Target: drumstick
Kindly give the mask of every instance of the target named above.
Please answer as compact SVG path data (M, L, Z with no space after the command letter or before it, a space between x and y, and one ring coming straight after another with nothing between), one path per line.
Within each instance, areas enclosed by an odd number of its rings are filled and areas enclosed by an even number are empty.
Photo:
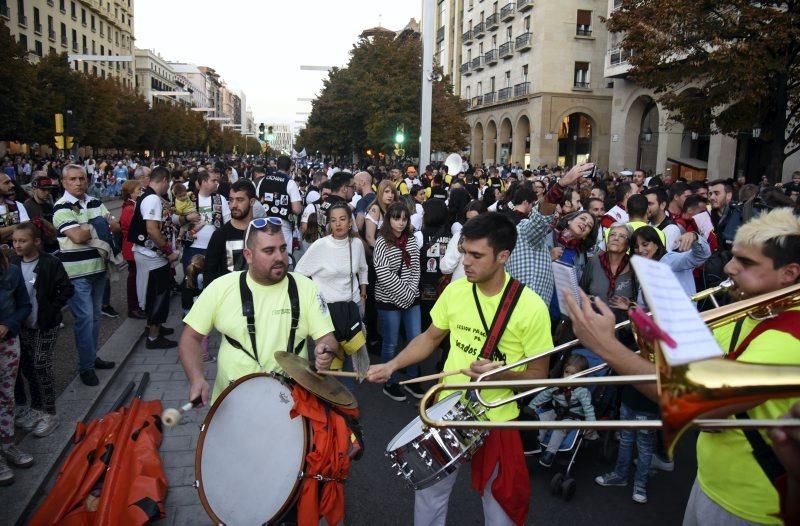
M320 375L343 377L357 378L359 377L358 373L354 372L343 371L333 370L317 370L316 373Z
M459 374L466 374L471 371L468 367L463 369L439 373L416 378L403 381L399 382L400 385L404 385L424 382L427 381L436 380L447 377ZM505 362L493 362L492 364L498 367L505 365Z
M169 408L163 411L161 418L163 425L167 427L175 427L180 421L183 413L190 410L195 407L199 406L202 402L202 398L199 396L179 408Z

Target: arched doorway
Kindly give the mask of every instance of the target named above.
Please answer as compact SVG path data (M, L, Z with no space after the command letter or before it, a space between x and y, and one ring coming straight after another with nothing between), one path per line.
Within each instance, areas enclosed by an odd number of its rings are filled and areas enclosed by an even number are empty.
M513 136L512 157L512 163L518 163L521 168L526 169L531 164L530 155L530 138L531 132L530 121L526 115L521 115L517 122Z
M513 135L512 126L510 119L506 118L501 121L499 133L498 142L499 151L498 158L498 164L504 164L508 163L511 156L512 136Z
M473 165L479 165L483 163L483 147L484 133L482 124L478 121L473 128L472 133L470 160Z
M642 116L639 135L637 159L636 167L648 173L655 173L657 166L659 127L659 113L657 105L651 98L645 108Z
M497 144L497 127L494 121L490 120L487 124L484 136L484 163L488 165L493 165L497 163L497 152L496 148Z
M558 164L561 166L573 166L581 163L586 162L590 159L592 148L592 139L594 123L591 117L583 113L576 112L564 117L559 128L558 145Z

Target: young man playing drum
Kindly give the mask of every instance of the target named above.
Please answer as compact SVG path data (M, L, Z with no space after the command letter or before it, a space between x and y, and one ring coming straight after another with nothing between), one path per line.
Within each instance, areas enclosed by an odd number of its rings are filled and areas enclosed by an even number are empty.
M327 308L315 284L304 276L287 272L288 266L287 248L280 219L270 217L251 220L245 235L245 246L243 254L249 266L244 281L240 272L229 273L214 280L197 299L184 321L186 325L179 342L179 356L190 383L189 401L201 395L203 404L209 403L209 386L203 374L201 340L215 327L223 336L218 356L218 366L212 401L231 383L243 376L254 373L280 371L273 353L289 349L306 357L305 340L309 336L315 340L315 361L317 369L328 369L334 356L327 349L337 349L338 344L333 335L333 327ZM249 302L254 311L254 324L250 331L243 315L243 300L249 288L250 294ZM295 308L299 307L299 318L295 328L292 322L293 296L296 301Z
M748 435L739 430L727 430L716 433L701 432L697 444L698 472L684 516L684 526L704 524L783 524L782 519L776 516L780 507L778 490L782 469L772 450L768 433L761 431ZM735 285L730 294L739 301L783 289L800 281L800 217L793 215L791 208L781 208L762 215L739 228L733 241L732 258L724 269ZM747 317L716 329L714 335L729 359L755 363L800 365L800 306L796 305L770 318ZM584 345L602 357L619 374L654 374L655 365L631 352L616 339L614 329L614 314L601 300L584 297L582 309L571 297L565 297L575 333ZM776 419L785 414L798 398L735 405L702 416L706 418L723 418L735 415L739 418ZM653 400L659 401L655 383L635 386ZM797 480L788 478L788 495L798 495Z
M431 311L432 324L392 360L385 364L369 367L368 380L378 383L384 383L394 371L426 359L449 334L450 352L444 367L445 372L468 368L469 374L446 377L445 383L469 381L496 367L498 362L512 363L552 348L548 308L538 295L511 278L505 270L505 264L516 242L516 230L512 221L500 213L489 213L474 218L464 225L461 235L466 279L453 281L444 291ZM524 524L530 498L529 479L519 432L515 430L493 430L473 459L472 484L482 495L485 523L491 525ZM449 496L456 479L455 473L431 486L415 492L414 522L418 526L445 525ZM528 365L496 375L495 379L509 380L547 378L548 360L537 360ZM516 419L520 413L516 404L508 404L486 411L489 420L504 421ZM512 392L498 389L481 393L486 400L493 400L508 397ZM495 343L486 345L488 334Z

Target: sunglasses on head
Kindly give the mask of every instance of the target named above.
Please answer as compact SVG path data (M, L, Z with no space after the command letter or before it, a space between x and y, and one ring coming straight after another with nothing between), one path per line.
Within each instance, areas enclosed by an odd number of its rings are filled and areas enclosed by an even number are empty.
M281 218L275 217L263 217L254 219L249 223L244 239L244 243L246 247L249 236L252 229L261 230L265 229L268 224L278 227L282 227L283 224Z

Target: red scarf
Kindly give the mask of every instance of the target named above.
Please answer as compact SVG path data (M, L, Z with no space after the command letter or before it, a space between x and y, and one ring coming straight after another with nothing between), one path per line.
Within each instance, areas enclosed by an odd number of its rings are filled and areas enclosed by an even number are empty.
M611 271L611 266L607 252L601 252L599 255L599 260L603 270L609 282L609 285L607 294L607 298L611 298L615 295L616 283L617 279L623 272L627 266L629 261L629 257L627 253L625 253L615 273Z
M566 249L570 249L579 252L580 244L580 240L574 237L569 239L564 237L562 232L554 231L554 240L557 246L560 246Z
M406 267L410 267L411 263L411 257L409 253L406 248L408 239L408 234L404 232L401 236L394 238L394 246L401 251L401 255L402 261Z

